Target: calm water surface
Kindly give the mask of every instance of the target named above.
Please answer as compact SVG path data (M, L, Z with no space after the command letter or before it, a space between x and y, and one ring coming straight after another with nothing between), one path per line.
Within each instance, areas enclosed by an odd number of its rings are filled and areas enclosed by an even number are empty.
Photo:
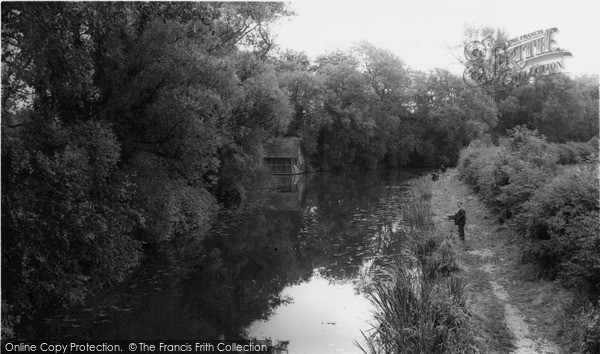
M372 264L400 252L401 241L391 237L391 231L398 227L398 215L406 199L405 184L419 172L413 171L387 171L364 173L307 175L288 180L279 192L262 193L251 206L242 211L222 213L204 237L189 237L172 244L151 250L140 268L119 286L99 294L85 305L66 314L46 318L30 329L34 336L45 339L203 339L271 338L275 341L288 341L289 353L356 353L355 340L362 341L361 331L370 329L371 308L365 294L372 280Z

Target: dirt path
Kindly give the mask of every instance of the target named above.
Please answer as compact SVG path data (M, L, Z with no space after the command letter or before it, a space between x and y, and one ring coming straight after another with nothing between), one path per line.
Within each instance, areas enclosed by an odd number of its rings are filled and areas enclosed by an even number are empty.
M520 253L510 231L496 222L492 214L467 186L464 182L458 180L456 170L450 170L434 183L432 204L437 229L452 232L454 243L458 256L462 275L470 284L469 297L477 325L486 351L490 353L562 353L559 348L551 339L557 331L552 320L559 309L556 305L557 290L553 284L528 276L528 269L518 259ZM445 216L456 212L458 201L463 202L463 208L467 211L466 242L458 241L456 226Z

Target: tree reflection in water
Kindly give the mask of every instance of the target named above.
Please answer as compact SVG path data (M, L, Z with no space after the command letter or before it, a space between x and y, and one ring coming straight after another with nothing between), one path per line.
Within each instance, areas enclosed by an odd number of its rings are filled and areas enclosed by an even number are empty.
M122 339L191 339L242 338L247 336L246 329L257 320L268 320L275 309L294 300L281 294L286 287L308 282L315 273L332 284L352 283L356 293L362 292L367 284L361 280L365 271L374 261L399 252L401 240L391 237L404 197L404 186L410 177L405 173L316 174L305 186L300 185L280 194L264 193L253 207L222 214L201 242L193 236L151 251L140 269L119 287L100 294L84 306L65 315L48 319L36 329L39 338Z

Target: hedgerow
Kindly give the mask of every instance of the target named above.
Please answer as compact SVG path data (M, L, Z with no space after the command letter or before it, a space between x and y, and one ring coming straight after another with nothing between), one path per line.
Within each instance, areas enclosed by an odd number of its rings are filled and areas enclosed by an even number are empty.
M524 244L524 259L537 263L541 275L553 279L558 279L566 285L578 289L593 304L597 304L600 297L600 205L598 159L598 139L593 139L586 143L549 144L541 134L518 126L496 145L481 140L472 142L461 154L458 168L467 183L471 184L489 206L497 211L500 221L506 221L514 228ZM588 334L576 345L584 352L593 352L600 342L600 332L596 328L599 322L596 317L580 329ZM598 313L599 308L595 305L588 313Z
M538 261L545 275L560 278L594 292L598 291L600 275L600 244L598 228L599 207L598 196L598 154L583 147L590 146L595 140L585 143L551 144L540 134L518 126L496 145L482 141L475 141L461 153L459 170L469 184L473 185L486 203L497 211L501 220L508 220L525 239L531 241L526 253L529 258ZM578 158L579 163L575 165L560 165L568 160L563 157L565 149L579 147Z
M600 292L600 236L598 186L597 164L591 161L560 171L550 182L535 191L534 195L524 204L524 211L516 217L516 230L533 241L527 252L541 263L546 274L558 276L575 285L579 285L593 292Z

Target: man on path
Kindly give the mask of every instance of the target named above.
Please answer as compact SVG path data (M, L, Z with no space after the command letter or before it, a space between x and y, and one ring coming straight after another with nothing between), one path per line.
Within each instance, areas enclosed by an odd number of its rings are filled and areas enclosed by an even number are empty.
M466 213L464 209L462 207L462 202L458 202L458 211L455 213L454 218L454 224L459 226L458 227L458 232L460 240L465 240L464 227L466 223Z

